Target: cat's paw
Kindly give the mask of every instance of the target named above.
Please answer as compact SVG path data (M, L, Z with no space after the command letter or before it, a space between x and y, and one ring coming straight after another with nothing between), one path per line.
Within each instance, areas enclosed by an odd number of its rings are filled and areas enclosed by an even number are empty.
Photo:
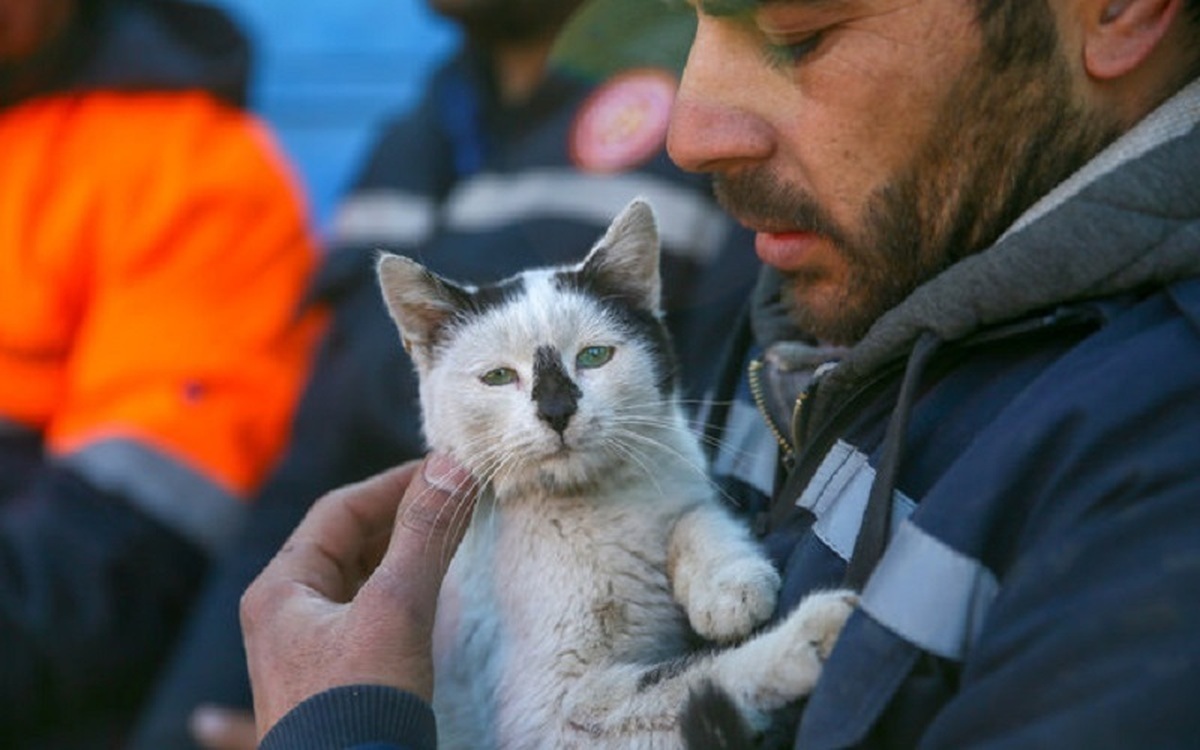
M796 619L798 628L822 662L829 658L850 615L858 604L858 595L850 589L835 589L830 592L819 592L806 596L790 617Z
M823 662L829 657L846 622L858 603L858 596L854 591L847 589L839 589L811 594L802 600L795 613L802 623L810 644L816 651L819 659Z
M779 574L767 560L755 557L743 559L722 568L713 576L692 582L687 608L690 624L699 635L711 641L728 642L745 638L757 626L768 619L774 611L780 582Z
M810 693L821 673L824 662L832 651L845 623L857 604L857 595L851 590L835 590L812 594L805 598L793 612L773 629L751 642L755 661L755 685L751 692L753 705L758 710L771 711Z

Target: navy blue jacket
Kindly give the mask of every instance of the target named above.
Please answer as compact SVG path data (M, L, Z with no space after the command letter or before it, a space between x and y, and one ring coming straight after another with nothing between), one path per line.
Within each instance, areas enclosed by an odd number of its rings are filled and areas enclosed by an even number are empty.
M1195 84L1029 211L994 247L943 272L882 318L861 342L811 378L798 405L788 384L805 352L793 342L743 340L742 359L758 359L755 390L785 444L781 466L741 472L728 455L717 457L717 471L740 476L732 485L755 507L753 487L773 489L772 501L758 504L766 541L785 575L781 613L814 589L849 584L862 588L862 606L849 622L801 718L794 745L806 748L1193 747L1200 725L1192 703L1200 687L1200 641L1192 624L1200 614L1200 504L1200 477L1195 458L1200 439L1200 176L1200 139L1194 108L1200 88ZM749 411L735 407L723 416L728 434L750 436Z

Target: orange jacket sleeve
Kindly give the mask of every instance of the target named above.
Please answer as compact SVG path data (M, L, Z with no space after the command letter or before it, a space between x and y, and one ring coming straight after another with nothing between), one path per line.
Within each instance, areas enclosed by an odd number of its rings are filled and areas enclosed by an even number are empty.
M42 431L53 455L69 455L104 441L127 441L203 476L234 497L246 497L257 487L282 451L323 318L319 312L298 313L298 306L316 262L315 245L298 187L263 127L252 117L201 94L94 94L39 99L0 115L4 168L0 181L0 307L0 415Z

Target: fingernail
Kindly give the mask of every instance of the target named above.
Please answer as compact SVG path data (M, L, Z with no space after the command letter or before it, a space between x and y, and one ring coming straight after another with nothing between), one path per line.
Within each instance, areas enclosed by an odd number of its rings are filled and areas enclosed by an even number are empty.
M425 460L423 466L423 475L426 482L430 485L449 493L457 492L468 485L470 474L446 454L432 453Z

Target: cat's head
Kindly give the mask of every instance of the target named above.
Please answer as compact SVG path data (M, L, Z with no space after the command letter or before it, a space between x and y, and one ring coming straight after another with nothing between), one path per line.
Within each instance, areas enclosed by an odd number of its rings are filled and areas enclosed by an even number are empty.
M438 276L411 259L385 254L379 260L378 271L384 297L419 374L425 435L432 448L451 453L479 478L500 488L536 485L561 491L585 488L601 474L646 456L646 444L674 418L675 363L660 311L659 239L650 205L636 199L620 214L582 262L572 266L528 270L496 284L479 287L459 284Z

